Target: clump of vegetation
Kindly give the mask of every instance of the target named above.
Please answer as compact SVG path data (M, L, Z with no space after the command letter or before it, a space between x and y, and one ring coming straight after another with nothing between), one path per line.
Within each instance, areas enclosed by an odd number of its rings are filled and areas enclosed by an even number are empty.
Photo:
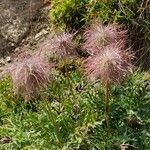
M138 64L142 65L144 69L149 69L150 64L149 45L150 41L149 37L150 33L149 29L150 27L150 13L149 0L144 1L142 0L139 1L135 0L113 0L109 1L101 0L83 0L62 0L64 1L56 0L52 0L52 8L50 11L50 19L53 25L53 26L63 28L64 30L69 29L69 31L72 30L76 29L76 30L88 24L92 19L96 19L101 20L101 22L105 24L112 23L118 23L123 25L128 29L129 35L128 42L129 46L132 46L134 51L136 52L136 56L139 58L136 62L136 66Z
M110 128L109 132L105 129L104 114L103 88L100 85L97 89L97 83L89 83L75 71L66 76L65 76L60 72L56 72L54 77L55 81L48 85L49 89L45 90L45 94L46 96L42 97L36 105L36 111L26 109L25 105L21 100L18 104L14 103L15 97L12 97L10 79L6 78L0 81L0 134L1 132L0 141L0 148L5 150L10 149L48 149L52 150L85 149L89 150L96 149L100 150L105 148L119 150L121 146L125 145L129 147L136 147L139 149L147 150L150 148L149 133L149 125L150 111L149 107L150 91L148 88L150 83L146 74L139 71L137 71L127 76L126 80L122 81L122 85L113 85L110 91L110 102L109 106L110 118L109 117ZM132 118L130 117L136 118L137 126L132 126L128 124L128 118ZM7 136L9 140L2 144L2 142Z
M29 149L62 150L101 150L106 149L110 150L137 149L147 150L150 149L150 108L150 80L149 73L142 72L136 69L132 71L132 61L133 55L127 45L127 31L123 29L121 25L108 23L116 21L121 23L122 22L132 28L132 21L137 13L141 12L141 16L145 10L134 13L128 8L135 8L134 11L137 10L137 5L141 7L148 5L147 1L141 1L137 4L136 1L122 0L121 1L115 0L110 1L84 0L85 1L77 0L52 0L52 9L50 12L52 23L70 31L65 33L51 35L40 47L40 49L24 58L20 59L5 70L10 76L0 80L0 149L16 149L20 150ZM96 23L88 26L83 35L83 43L79 43L84 51L88 51L88 56L85 58L78 57L77 46L74 40L75 34L71 34L72 30L76 30L80 28L92 18L101 18L102 24ZM109 101L109 129L108 126L108 99ZM50 72L54 76L51 81ZM87 81L87 76L92 82ZM15 95L21 95L21 98ZM33 99L35 101L28 101Z
M86 21L85 17L87 14L87 5L89 1L89 0L57 0L53 0L51 1L52 5L52 9L50 11L50 19L52 23L53 23L55 27L60 27L64 29L72 30L76 30L80 28L84 25Z

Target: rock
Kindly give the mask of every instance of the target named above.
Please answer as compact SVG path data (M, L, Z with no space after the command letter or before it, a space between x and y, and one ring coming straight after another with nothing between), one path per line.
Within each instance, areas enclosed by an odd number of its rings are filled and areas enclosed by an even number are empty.
M43 29L42 28L41 32L37 33L35 37L35 41L36 39L37 41L41 39L40 38L48 34L49 32L47 30Z
M6 144L12 142L12 139L10 137L6 136L7 137L0 137L0 144Z
M11 62L11 57L9 56L6 57L6 62L9 63Z
M0 57L1 57L7 53L6 51L9 51L18 45L27 34L29 33L32 26L32 21L35 17L38 11L43 5L43 0L0 0L0 42Z

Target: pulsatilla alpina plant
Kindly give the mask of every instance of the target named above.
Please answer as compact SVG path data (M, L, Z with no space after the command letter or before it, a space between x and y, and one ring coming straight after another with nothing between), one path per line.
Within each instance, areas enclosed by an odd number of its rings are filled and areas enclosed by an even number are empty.
M110 24L106 26L103 25L99 23L94 23L96 24L93 24L85 30L84 37L85 42L83 43L82 48L88 52L88 53L93 54L98 53L103 47L117 42L120 41L122 42L121 46L124 47L125 45L125 41L127 34L126 36L127 31L126 30L122 30L122 26L117 24Z
M50 65L38 56L36 55L28 58L24 58L23 60L19 60L18 62L14 62L9 69L8 69L13 82L13 89L15 94L23 96L25 99L26 100L30 100L34 98L38 94L41 89L42 88L46 88L46 87L49 82L49 72L52 67L51 65Z
M40 53L44 56L53 57L57 59L63 59L69 56L75 56L77 55L76 46L75 42L73 41L74 35L72 34L66 33L62 33L62 34L51 36L49 36L51 37L47 39L49 40L44 41L40 46Z
M109 89L111 84L116 83L120 83L127 72L132 70L132 66L131 61L133 56L128 50L124 50L125 46L125 32L120 30L120 31L117 30L117 26L111 25L105 27L101 26L97 26L92 30L86 32L88 33L85 33L85 39L84 48L92 52L92 56L86 59L85 64L85 69L88 76L91 80L100 79L103 85L105 93L105 107L106 123L108 127L108 109ZM93 30L93 34L92 36L92 32Z

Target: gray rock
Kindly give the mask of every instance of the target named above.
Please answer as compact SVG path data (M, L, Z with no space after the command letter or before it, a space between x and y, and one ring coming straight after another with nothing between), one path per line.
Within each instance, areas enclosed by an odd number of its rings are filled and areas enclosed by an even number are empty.
M36 15L38 10L43 6L43 0L0 0L0 42L0 57L4 55L5 55L6 51L9 51L18 45L27 34L29 33L32 26L32 21Z
M49 32L47 30L43 29L42 28L41 32L37 33L35 36L35 40L37 41L42 37L48 34Z

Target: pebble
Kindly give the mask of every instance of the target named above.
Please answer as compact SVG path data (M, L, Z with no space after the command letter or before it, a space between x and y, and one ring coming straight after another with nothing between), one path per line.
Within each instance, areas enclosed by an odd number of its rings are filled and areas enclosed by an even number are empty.
M35 39L38 40L42 37L41 36L45 35L49 33L50 32L44 29L42 31L41 29L41 33L40 31L37 35L36 33Z
M11 137L0 137L0 144L6 144L11 142L13 141L9 138Z
M6 57L6 62L9 63L11 62L11 57L9 56Z

